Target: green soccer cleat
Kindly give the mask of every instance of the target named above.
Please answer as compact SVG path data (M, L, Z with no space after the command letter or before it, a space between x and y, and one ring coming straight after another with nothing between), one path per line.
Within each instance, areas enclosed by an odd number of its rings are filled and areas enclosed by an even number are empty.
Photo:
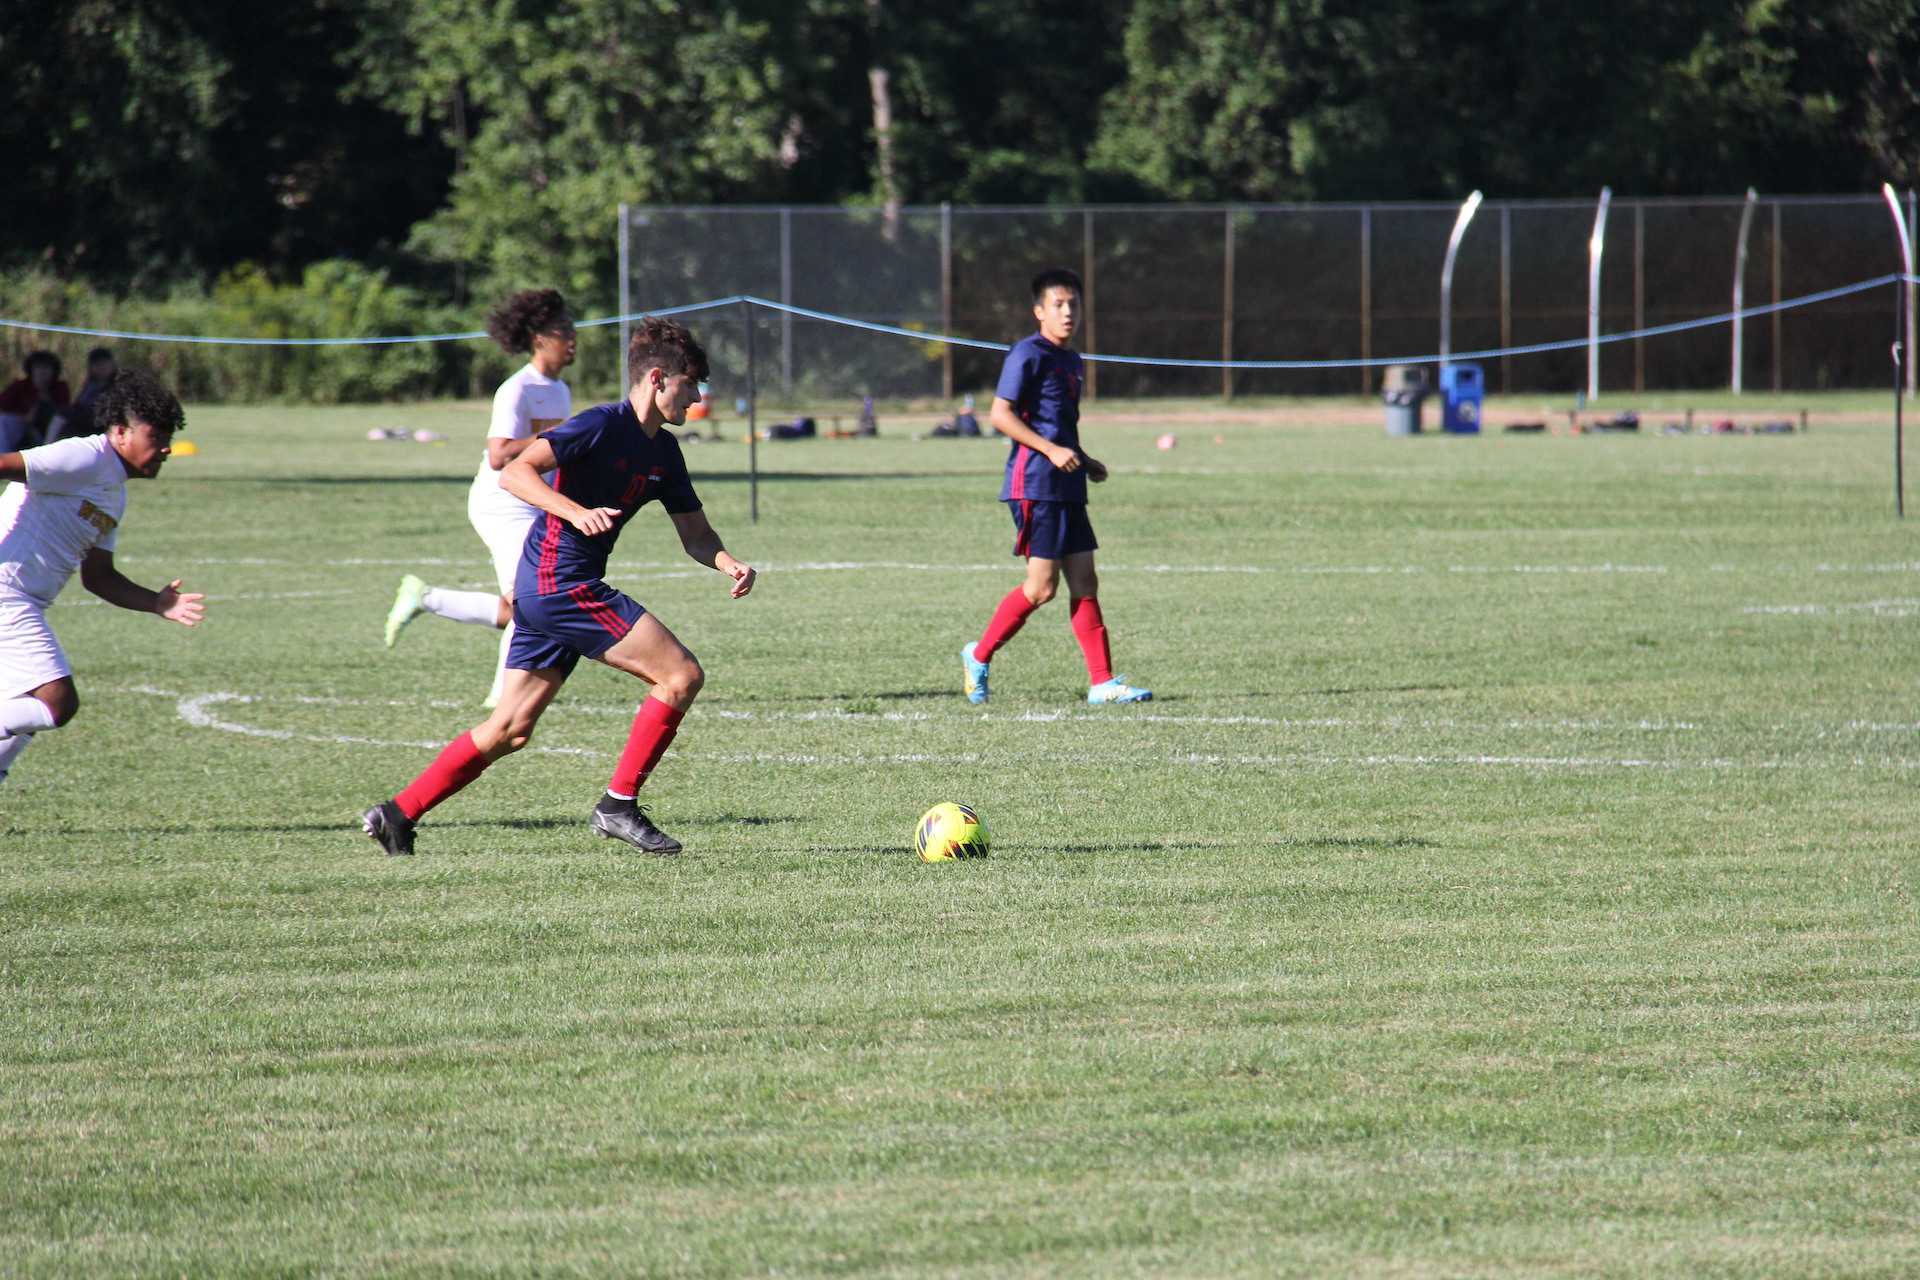
M976 705L983 704L989 700L989 663L975 659L975 643L968 643L960 652L963 662L963 688L969 702Z
M1125 683L1125 676L1117 676L1101 684L1090 687L1087 697L1088 705L1118 704L1150 701L1153 695L1150 690L1131 686Z
M384 637L386 647L393 647L402 629L424 609L423 598L428 586L421 578L408 573L402 578L394 600L386 619Z

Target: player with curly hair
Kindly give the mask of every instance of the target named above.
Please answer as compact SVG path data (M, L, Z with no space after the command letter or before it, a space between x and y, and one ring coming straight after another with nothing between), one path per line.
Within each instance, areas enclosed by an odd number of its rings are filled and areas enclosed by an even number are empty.
M0 481L10 482L0 497L0 781L39 732L64 726L80 706L70 665L44 614L77 569L86 590L120 608L153 614L188 627L196 626L204 614L201 594L182 592L180 578L155 591L139 586L118 572L113 557L129 478L155 478L171 451L173 434L185 423L179 400L148 371L130 367L99 395L95 408L102 434L74 437L18 452L0 453Z
M530 361L501 385L495 394L486 448L468 495L469 520L489 550L498 586L498 594L433 587L415 574L404 575L386 620L384 642L392 648L404 626L424 611L454 621L503 629L493 685L484 706L495 707L501 694L512 637L513 579L525 539L538 511L501 487L502 470L528 448L538 435L571 417L571 391L558 375L575 359L576 333L565 299L556 289L517 292L491 313L486 326L491 337L508 353L528 353Z
M682 844L656 827L635 797L674 737L684 714L705 682L700 662L653 614L603 580L619 532L642 506L657 499L668 513L688 557L729 577L732 598L745 597L755 584L755 570L726 552L694 490L678 440L666 427L682 425L708 374L706 353L684 328L669 320L649 317L633 335L627 355L631 387L627 400L592 407L534 441L502 470L502 487L540 510L526 541L514 584L514 631L503 697L488 719L454 740L410 785L364 813L362 827L389 855L413 853L415 825L427 811L475 780L495 761L526 746L539 718L583 655L650 684L605 793L589 817L590 830L654 855L678 854ZM540 476L548 470L555 475L551 487Z

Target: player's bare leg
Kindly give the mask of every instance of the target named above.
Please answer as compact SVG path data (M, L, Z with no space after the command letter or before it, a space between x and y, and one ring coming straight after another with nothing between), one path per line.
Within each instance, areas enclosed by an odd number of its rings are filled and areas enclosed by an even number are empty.
M63 726L77 713L80 701L71 677L62 677L43 684L13 698L0 699L0 781L4 781L13 764L32 742L38 732Z
M621 840L648 853L667 855L678 853L682 844L658 829L634 799L674 737L680 722L704 683L704 673L697 659L670 631L650 614L643 614L624 638L600 656L600 662L650 683L652 688L638 710L627 742L609 784L589 823L601 835Z
M486 720L452 741L418 777L397 795L365 812L362 829L390 855L413 854L415 824L424 813L474 780L495 761L528 745L538 720L565 681L566 673L556 668L527 671L510 669L501 702Z

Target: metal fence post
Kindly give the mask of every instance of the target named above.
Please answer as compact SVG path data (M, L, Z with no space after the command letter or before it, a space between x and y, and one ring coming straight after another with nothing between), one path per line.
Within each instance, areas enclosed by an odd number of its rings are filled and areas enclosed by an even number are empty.
M941 255L940 282L942 334L951 334L953 330L952 311L952 207L950 202L943 201L940 206ZM944 400L951 401L954 395L953 370L953 352L951 343L942 343L942 394Z
M757 394L756 357L752 305L743 299L740 304L745 331L749 465L750 522L757 523L758 515L757 424Z
M1777 308L1782 300L1782 233L1781 202L1777 199L1772 202L1772 237L1771 254L1772 302L1776 309L1771 314L1771 336L1772 390L1777 393L1782 389L1782 312Z
M1234 317L1235 228L1233 210L1230 205L1225 212L1223 259L1222 361L1229 362L1233 359ZM1223 400L1230 401L1233 397L1233 371L1229 363L1223 363L1221 392Z
M1371 390L1372 329L1371 298L1371 269L1372 213L1370 205L1360 208L1360 345L1362 364L1360 370L1361 394L1366 396Z
M1637 331L1645 328L1645 290L1644 259L1645 237L1644 201L1637 201L1634 206L1634 316L1633 327ZM1634 389L1637 393L1645 391L1645 338L1634 339Z
M1500 259L1500 345L1504 351L1513 347L1512 335L1511 258L1511 207L1503 204L1500 211L1501 238ZM1502 393L1511 393L1511 356L1502 355L1501 360Z
M787 306L793 305L792 282L791 208L783 206L780 211L780 301ZM792 313L783 311L781 315L781 368L783 393L790 398L793 384Z
M1096 351L1095 322L1095 251L1093 209L1083 207L1083 303L1086 337L1082 350L1090 355ZM1085 399L1092 400L1097 396L1097 364L1088 363L1085 370Z
M631 386L626 357L631 333L630 312L630 219L628 203L618 203L618 274L617 291L620 320L620 343L617 361L620 371L621 396L624 401L630 393Z
M1742 213L1738 238L1732 296L1732 345L1730 390L1737 396L1743 392L1744 338L1744 277L1748 255L1748 239L1757 195L1755 189L1750 187L1747 192Z

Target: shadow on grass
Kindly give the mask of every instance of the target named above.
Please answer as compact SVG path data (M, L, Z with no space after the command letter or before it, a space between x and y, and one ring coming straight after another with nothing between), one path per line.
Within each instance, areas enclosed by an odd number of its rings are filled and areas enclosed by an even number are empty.
M198 482L216 484L228 483L280 487L322 486L471 485L472 474L421 473L417 474L275 475L219 475L194 477ZM819 481L848 482L976 478L977 470L951 470L862 472L834 471L811 472L761 470L759 482ZM751 477L746 471L696 471L693 476L699 484L747 484Z
M182 836L220 834L262 834L349 833L363 837L358 816L334 822L238 823L182 823L152 826L125 826L85 828L59 828L57 832L33 828L0 828L0 837L54 834L109 836ZM429 817L420 825L423 834L435 831L469 829L501 829L530 831L586 829L587 816L584 811L564 817L533 817L439 821ZM769 826L800 821L798 817L725 814L721 815L676 817L670 821L674 827L705 828L732 826Z

